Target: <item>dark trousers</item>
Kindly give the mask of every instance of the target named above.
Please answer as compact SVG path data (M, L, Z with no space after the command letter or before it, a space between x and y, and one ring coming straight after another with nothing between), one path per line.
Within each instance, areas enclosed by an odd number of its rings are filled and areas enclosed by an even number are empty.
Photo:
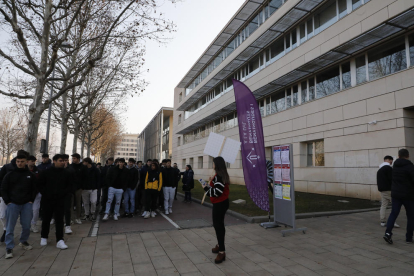
M229 200L227 199L223 201L218 203L214 203L212 212L213 216L213 225L215 230L218 243L220 252L221 251L225 251L225 231L226 233L224 222L225 214L229 207Z
M178 185L175 190L175 195L174 199L177 200L177 199Z
M100 204L101 197L102 189L100 186L97 190L97 204L101 205Z
M269 181L268 183L268 187L270 191L272 194L273 196L273 187L271 183Z
M191 195L191 191L185 191L185 201L191 201L192 200Z
M138 187L137 190L135 197L136 201L135 202L135 206L137 210L141 210L144 205L145 205L145 201L143 201L143 195L145 190L140 187Z
M42 225L41 237L47 239L49 234L50 228L50 222L53 217L55 218L56 241L64 240L63 239L64 216L65 210L65 200L60 199L52 200L44 200L42 197L42 205L44 209Z
M145 211L155 211L157 207L157 201L159 194L158 190L148 189L146 190L145 191L145 200L146 202L145 207Z
M158 206L160 206L161 210L162 210L166 209L164 207L164 197L163 188L162 186L161 190L158 195Z
M69 194L71 195L66 196L65 201L65 211L64 209L65 224L66 226L70 226L71 224L71 214L73 206L72 203L73 198L73 194Z
M404 206L406 211L407 220L406 241L412 241L413 237L414 225L414 201L397 199L393 197L392 200L392 210L387 222L387 226L386 233L392 234L392 230L394 227L395 222L398 217L399 214L402 206Z
M102 190L101 203L100 205L102 206L101 209L101 210L102 215L105 211L106 202L108 201L108 188L106 187L102 187L101 190Z

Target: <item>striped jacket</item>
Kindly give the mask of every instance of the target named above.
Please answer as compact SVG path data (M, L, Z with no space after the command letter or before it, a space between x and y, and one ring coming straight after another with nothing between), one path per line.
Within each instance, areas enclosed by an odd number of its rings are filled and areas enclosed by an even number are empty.
M204 189L207 195L210 196L210 199L213 204L216 203L221 202L227 199L228 199L229 193L229 183L224 183L221 177L216 174L210 183L210 186L206 186Z

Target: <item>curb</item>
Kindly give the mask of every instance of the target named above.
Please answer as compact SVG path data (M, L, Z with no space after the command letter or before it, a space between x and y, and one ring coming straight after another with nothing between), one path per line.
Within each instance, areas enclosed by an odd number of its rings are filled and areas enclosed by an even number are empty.
M380 206L375 208L363 209L348 210L338 211L317 212L309 213L304 213L296 214L296 219L301 219L319 217L341 215L357 213L365 212L376 211L380 210ZM228 209L227 213L235 217L248 223L260 223L269 221L269 216L260 216L250 217ZM204 206L212 208L212 204L210 203L204 202ZM196 202L201 204L201 200L193 198L192 201ZM177 194L184 198L184 194L178 192ZM271 222L273 219L273 215L271 215Z

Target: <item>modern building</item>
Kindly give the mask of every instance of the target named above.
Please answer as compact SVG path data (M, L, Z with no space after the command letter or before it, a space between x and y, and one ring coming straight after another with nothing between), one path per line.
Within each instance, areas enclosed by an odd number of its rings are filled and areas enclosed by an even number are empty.
M138 148L137 147L138 138L139 134L129 134L127 133L122 135L122 140L120 144L116 147L116 154L114 158L124 158L127 162L129 158L133 158L136 159L137 155Z
M379 199L376 183L376 173L384 155L396 156L399 148L408 148L414 154L414 1L396 0L286 0L259 1L247 0L240 8L179 83L174 92L174 134L173 139L174 157L183 166L188 163L192 164L197 177L207 177L212 174L212 158L202 154L209 132L216 132L233 139L239 139L234 93L231 78L243 81L253 92L260 106L263 123L267 158L270 159L272 146L293 143L295 186L297 191L372 199ZM232 184L244 184L240 159L234 164L228 165Z
M172 144L173 126L173 108L167 107L162 107L157 113L151 120L139 136L138 143L138 160L157 159L161 162L162 159L171 159L173 150Z

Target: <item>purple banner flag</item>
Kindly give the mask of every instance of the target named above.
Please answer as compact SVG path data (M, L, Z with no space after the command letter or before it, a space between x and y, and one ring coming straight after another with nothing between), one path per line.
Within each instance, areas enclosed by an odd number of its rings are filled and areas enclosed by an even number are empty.
M263 131L262 121L259 106L253 94L247 86L238 80L233 79L233 82L237 112L241 145L241 153L244 177L246 187L251 198L256 205L263 210L270 211L269 202L267 178L267 172L265 156L265 151Z

